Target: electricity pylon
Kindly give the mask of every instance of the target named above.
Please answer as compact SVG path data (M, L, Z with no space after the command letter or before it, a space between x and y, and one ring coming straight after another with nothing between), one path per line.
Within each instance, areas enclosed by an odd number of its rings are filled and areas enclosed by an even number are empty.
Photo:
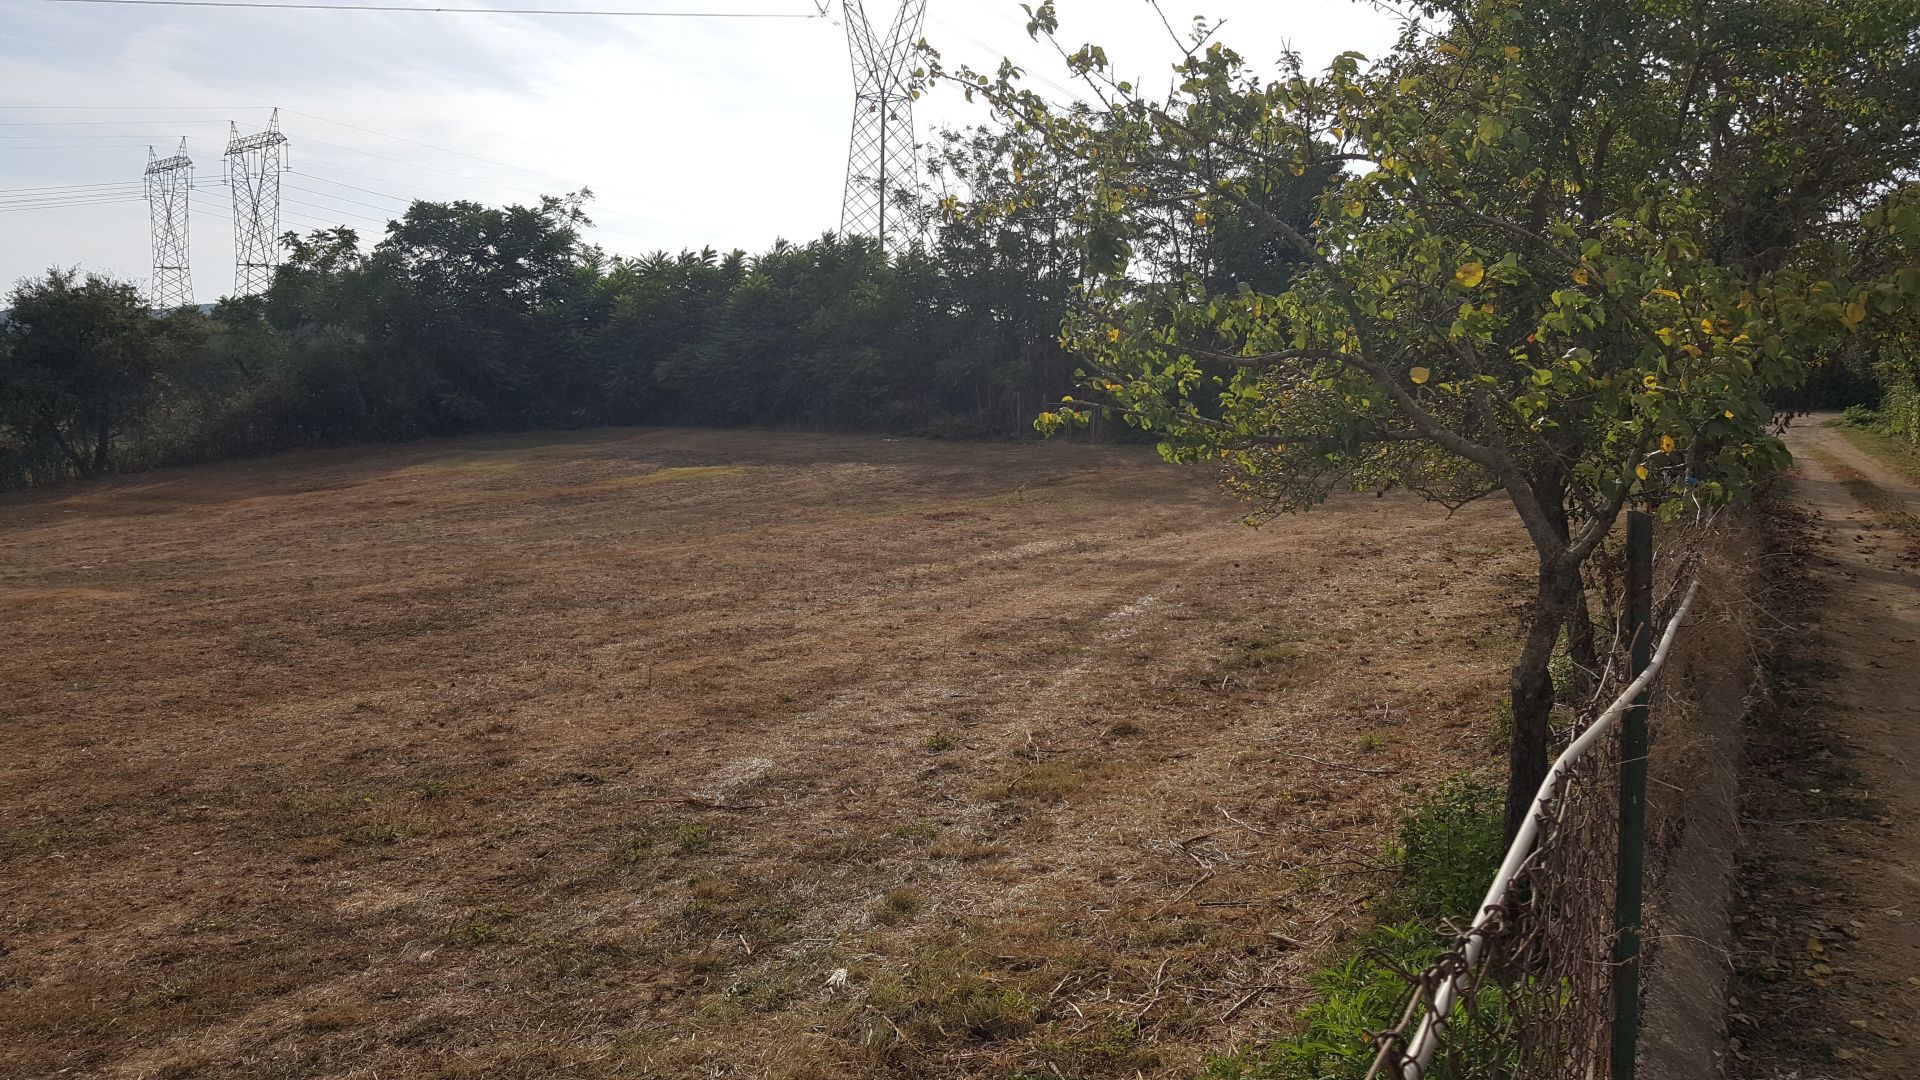
M236 123L230 121L230 138L224 153L226 182L231 194L236 246L235 295L243 296L262 292L270 285L277 259L280 224L280 185L284 162L284 148L288 140L278 130L278 110L274 108L267 130L242 137Z
M906 84L913 46L924 20L927 0L902 0L885 39L876 37L860 0L844 0L845 19L856 92L841 223L842 234L875 237L891 252L906 248L909 238L895 201L900 193L917 191L917 165L912 103Z
M155 307L169 310L191 304L193 299L189 265L189 197L192 185L192 161L186 150L187 139L183 137L176 155L160 160L151 145L145 173L145 194L150 206L150 226L153 255L151 298Z

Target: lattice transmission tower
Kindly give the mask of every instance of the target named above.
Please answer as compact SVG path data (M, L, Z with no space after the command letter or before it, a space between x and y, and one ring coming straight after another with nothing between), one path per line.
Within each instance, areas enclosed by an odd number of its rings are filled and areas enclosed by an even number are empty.
M150 207L150 228L153 254L151 300L155 307L168 310L194 303L189 264L189 202L193 165L183 137L176 155L161 160L151 145L145 172L145 194Z
M876 237L890 252L905 249L911 238L896 198L917 191L917 158L912 103L906 83L914 46L924 20L928 0L903 0L884 39L874 33L861 0L844 0L845 19L856 92L841 223L842 234Z
M262 292L270 285L277 260L280 229L280 190L287 139L280 133L276 108L265 131L242 137L235 122L230 122L230 138L224 153L225 175L231 196L235 234L235 295L248 295Z

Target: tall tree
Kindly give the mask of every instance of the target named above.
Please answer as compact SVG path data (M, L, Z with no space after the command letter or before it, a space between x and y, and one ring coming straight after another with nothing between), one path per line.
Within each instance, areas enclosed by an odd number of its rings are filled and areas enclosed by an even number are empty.
M116 437L141 418L156 389L161 362L168 349L167 323L155 318L134 284L56 267L41 278L21 281L9 295L11 312L0 332L0 417L20 444L50 443L81 477L94 476L109 469Z
M1621 0L1435 0L1377 63L1346 53L1315 77L1290 55L1279 78L1263 77L1198 22L1167 100L1151 100L1111 74L1099 46L1060 49L1102 105L1058 111L1020 85L1018 70L947 72L930 52L927 71L985 97L1007 125L1040 133L1050 171L1094 188L1081 213L1092 280L1070 317L1065 339L1083 358L1088 398L1041 414L1045 431L1088 419L1094 404L1161 435L1168 459L1217 463L1226 486L1268 513L1309 508L1335 490L1403 485L1452 505L1498 492L1511 503L1538 555L1533 612L1511 675L1508 830L1516 829L1547 765L1552 659L1564 636L1579 661L1594 662L1582 571L1630 500L1676 512L1738 498L1786 460L1770 428L1768 395L1801 379L1820 342L1863 321L1905 283L1857 278L1826 241L1829 229L1884 196L1920 149L1920 9L1905 0ZM1144 289L1165 245L1133 209L1173 201L1199 226L1234 215L1304 263L1282 283L1188 281L1181 290ZM1273 210L1261 183L1277 171L1300 176L1332 166L1342 171L1317 203L1312 233ZM1051 2L1035 7L1029 30L1055 40L1060 26Z

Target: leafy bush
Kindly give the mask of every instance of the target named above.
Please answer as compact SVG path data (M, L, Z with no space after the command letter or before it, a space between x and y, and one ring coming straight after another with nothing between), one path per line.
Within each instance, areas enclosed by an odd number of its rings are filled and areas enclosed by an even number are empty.
M1443 782L1435 798L1419 807L1402 826L1398 842L1404 881L1394 897L1410 917L1433 920L1470 918L1475 912L1504 854L1502 819L1504 793L1495 785L1457 776Z
M1863 405L1850 405L1843 412L1843 422L1851 426L1873 429L1879 428L1882 423L1882 416L1879 410Z

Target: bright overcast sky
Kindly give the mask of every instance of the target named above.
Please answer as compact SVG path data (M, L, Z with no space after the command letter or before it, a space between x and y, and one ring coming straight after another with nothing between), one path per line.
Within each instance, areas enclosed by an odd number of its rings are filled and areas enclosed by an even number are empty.
M197 167L190 235L194 293L208 302L231 290L233 237L219 161L230 119L256 131L278 106L292 165L283 190L285 229L348 223L370 238L414 196L500 203L591 186L592 239L617 255L700 247L764 249L778 236L805 241L837 226L853 92L839 2L830 19L606 18L219 9L6 0L0 26L0 276L0 287L53 265L75 265L144 281L149 275L148 213L134 186L96 190L125 200L22 210L54 185L138 183L151 142L167 157L184 134ZM1291 44L1315 67L1347 48L1378 55L1397 31L1391 18L1351 0L1165 0L1170 16L1226 19L1225 41L1252 60L1269 61ZM1020 5L1009 0L931 0L924 34L951 62L990 66L1002 55L1062 84L1059 58L1028 41ZM1099 41L1123 72L1160 86L1177 52L1146 0L1059 0L1064 42ZM460 5L813 13L815 0L456 0ZM983 112L944 88L918 103L921 129L979 122ZM894 0L867 0L874 24L890 23Z

